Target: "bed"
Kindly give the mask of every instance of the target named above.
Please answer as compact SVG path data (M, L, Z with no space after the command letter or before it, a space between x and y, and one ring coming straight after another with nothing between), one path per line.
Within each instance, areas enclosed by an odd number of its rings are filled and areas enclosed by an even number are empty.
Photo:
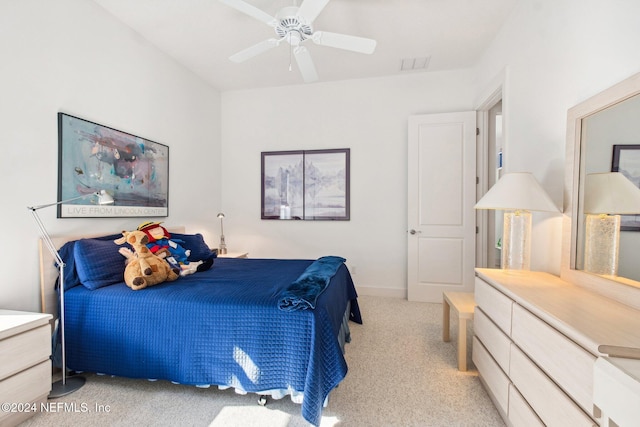
M88 239L56 239L65 263L65 327L67 368L71 370L154 380L164 380L201 387L233 388L240 393L250 392L280 398L288 395L301 406L302 415L310 424L318 425L329 394L347 374L347 365L343 355L345 342L350 341L348 321L362 322L353 281L344 263L338 258L322 289L311 302L298 306L284 302L283 295L291 295L292 285L313 272L324 258L313 260L252 259L216 258L210 269L134 292L119 279L106 284L80 273L90 265L105 263L112 257L111 236ZM51 269L41 250L41 268ZM43 292L44 299L56 300L46 288ZM194 236L204 243L200 235L177 234L188 239ZM52 274L42 273L43 282Z

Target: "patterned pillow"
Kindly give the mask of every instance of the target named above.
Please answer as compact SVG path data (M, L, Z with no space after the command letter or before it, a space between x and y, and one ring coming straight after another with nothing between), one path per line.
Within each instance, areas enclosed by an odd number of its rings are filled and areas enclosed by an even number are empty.
M75 242L74 253L75 267L79 278L83 286L91 290L121 282L124 280L125 258L118 252L120 247L113 240L91 239L81 239Z

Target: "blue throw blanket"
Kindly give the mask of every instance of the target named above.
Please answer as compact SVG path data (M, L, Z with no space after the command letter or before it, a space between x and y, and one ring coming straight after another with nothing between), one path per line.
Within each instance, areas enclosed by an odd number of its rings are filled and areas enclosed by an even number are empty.
M288 287L280 294L278 306L281 310L288 311L303 310L315 308L318 296L323 292L338 269L346 260L343 258L335 256L326 256L320 258L315 261Z

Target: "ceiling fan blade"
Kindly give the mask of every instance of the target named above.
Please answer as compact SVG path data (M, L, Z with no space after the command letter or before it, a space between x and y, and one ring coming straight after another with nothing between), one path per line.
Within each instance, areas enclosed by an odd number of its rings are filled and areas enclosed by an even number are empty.
M313 22L322 11L325 7L328 4L329 0L304 0L300 7L298 11L298 15L303 17L309 23Z
M375 40L371 39L354 36L335 33L319 31L313 33L312 38L313 42L319 45L343 49L361 53L370 54L374 52L377 43Z
M261 42L243 50L233 55L229 58L232 62L240 63L245 61L271 49L278 46L281 40L276 39L268 39Z
M272 16L261 10L241 0L218 0L222 3L256 19L267 24L268 25L274 27L277 25L276 19Z
M313 82L318 80L318 75L310 54L308 50L303 46L297 46L294 50L294 55L299 69L302 75L304 81L307 83Z

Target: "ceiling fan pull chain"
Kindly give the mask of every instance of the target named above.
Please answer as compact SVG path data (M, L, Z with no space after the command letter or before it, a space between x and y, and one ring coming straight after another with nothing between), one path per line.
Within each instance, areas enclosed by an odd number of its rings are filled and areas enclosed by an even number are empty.
M289 64L289 72L293 71L292 70L292 53L293 47L290 43L289 47L290 46Z

